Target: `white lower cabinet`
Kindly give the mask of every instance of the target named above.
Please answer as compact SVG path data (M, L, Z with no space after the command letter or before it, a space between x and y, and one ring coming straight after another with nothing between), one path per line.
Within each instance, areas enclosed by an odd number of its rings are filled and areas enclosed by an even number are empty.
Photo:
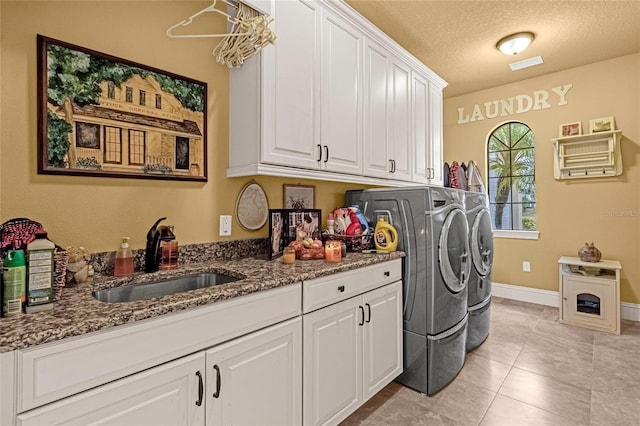
M18 425L78 425L97 424L125 426L154 425L298 425L301 420L301 360L302 340L301 319L298 317L199 353L179 359L80 394L19 415Z
M297 318L206 351L207 375L206 391L207 411L207 425L300 425L302 416L301 396L302 388L301 362L302 352L302 340L301 317Z
M79 425L96 424L126 426L154 425L333 425L339 423L402 372L402 260L397 259L241 297L199 308L22 350L0 356L2 384L0 391L1 423L22 425Z
M22 426L41 425L86 425L90 424L117 425L204 425L205 408L204 395L205 353L198 353L148 370L100 387L19 415L17 424Z
M303 413L305 425L334 425L343 420L402 372L402 282L398 281L363 294L303 315Z

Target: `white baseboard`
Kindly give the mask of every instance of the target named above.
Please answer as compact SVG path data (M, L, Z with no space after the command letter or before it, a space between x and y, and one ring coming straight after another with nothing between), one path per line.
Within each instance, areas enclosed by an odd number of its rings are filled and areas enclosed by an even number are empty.
M620 310L621 319L635 321L640 321L640 304L636 304L627 302L621 302L621 308L620 306L621 312Z
M498 283L492 282L492 295L499 297L543 305L548 306L559 307L559 292L555 291L537 289L514 285Z
M492 282L492 295L498 297L543 305L548 306L559 307L559 292L555 291L537 289L514 285ZM620 313L621 319L635 321L640 321L640 304L636 304L627 302L621 302L620 307Z

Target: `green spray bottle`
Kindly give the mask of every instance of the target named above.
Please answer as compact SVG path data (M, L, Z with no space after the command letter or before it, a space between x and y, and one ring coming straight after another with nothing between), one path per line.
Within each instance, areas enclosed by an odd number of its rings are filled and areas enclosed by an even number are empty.
M23 250L9 250L4 259L3 273L2 302L2 317L16 316L23 314L23 309L26 299L26 268L25 255Z

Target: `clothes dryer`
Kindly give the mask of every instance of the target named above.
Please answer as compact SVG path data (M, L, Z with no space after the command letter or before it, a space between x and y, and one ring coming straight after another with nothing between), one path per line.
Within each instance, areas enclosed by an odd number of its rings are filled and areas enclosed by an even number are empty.
M491 296L491 275L493 260L493 234L487 194L478 192L465 192L465 205L469 229L469 243L472 266L468 283L468 308L469 316L466 347L467 352L476 348L488 337L490 326Z
M404 315L403 327L404 373L396 380L425 394L432 395L451 381L463 367L466 351L467 309L467 282L471 268L469 251L468 226L464 206L465 191L439 187L411 187L413 188L375 189L347 191L345 199L347 205L357 205L370 224L375 224L380 216L386 217L398 232L398 250L404 251L406 256L403 260L403 293Z

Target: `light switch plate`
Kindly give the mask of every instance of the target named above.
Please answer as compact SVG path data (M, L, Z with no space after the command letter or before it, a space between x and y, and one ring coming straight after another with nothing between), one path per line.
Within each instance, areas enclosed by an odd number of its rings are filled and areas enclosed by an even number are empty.
M530 272L530 262L528 261L523 261L522 266L522 270L525 272Z
M232 216L230 215L220 215L220 221L219 236L230 236L231 234L232 220Z

